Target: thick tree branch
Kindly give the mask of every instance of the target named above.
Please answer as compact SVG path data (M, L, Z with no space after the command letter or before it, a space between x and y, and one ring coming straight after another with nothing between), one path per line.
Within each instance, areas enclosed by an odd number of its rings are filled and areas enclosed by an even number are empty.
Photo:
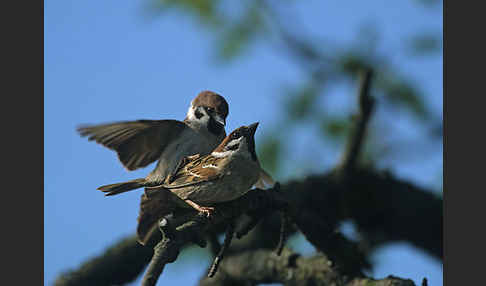
M221 263L220 270L213 278L203 277L200 281L200 286L247 285L256 285L262 283L281 283L288 286L295 285L340 285L347 286L370 285L381 285L410 286L415 285L412 281L394 277L390 277L380 280L376 280L364 277L356 278L347 278L342 276L332 265L325 255L321 254L308 258L302 257L286 248L284 248L281 256L277 256L275 253L268 250L261 250L249 251L228 257Z
M185 215L180 218L171 220L165 219L159 224L163 234L162 240L154 247L154 253L142 282L142 286L151 286L155 285L166 264L174 262L177 258L182 247L189 242L194 242L200 244L203 248L206 244L200 242L200 233L209 219L204 216L190 214Z
M140 274L152 257L153 251L151 248L141 246L137 241L135 236L130 236L120 240L106 250L103 254L89 260L82 264L78 269L64 273L56 280L54 286L73 286L96 285L118 285L134 281Z
M151 286L155 285L166 264L176 260L181 249L184 245L190 242L198 243L201 247L206 247L206 240L201 241L201 237L207 237L208 229L215 225L222 223L226 224L227 228L225 241L207 275L211 277L215 274L220 263L230 243L234 233L234 220L246 212L254 212L260 209L279 209L282 205L282 201L277 198L280 185L276 185L276 188L269 190L253 190L250 195L244 196L234 201L214 206L217 212L210 218L192 211L175 214L162 220L160 224L160 228L163 234L162 239L155 247L155 251L146 273L142 282L142 286Z
M442 200L431 192L406 182L394 178L386 174L382 174L358 168L351 177L347 178L345 182L336 179L334 175L312 176L303 181L293 181L282 186L282 191L287 201L292 202L293 218L299 228L314 245L331 257L332 245L327 246L327 237L340 221L351 219L363 231L363 235L381 237L380 243L395 241L407 241L438 258L442 258Z
M340 221L351 219L359 228L364 235L379 244L395 241L407 241L440 259L442 255L442 200L431 192L385 174L374 171L358 169L345 183L341 180L337 180L334 174L311 176L304 179L291 181L281 186L281 197L290 204L289 212L291 219L310 242L329 257L337 265L353 265L359 260L351 255L350 263L346 262L350 252L341 252L339 247L343 242L334 231ZM134 280L150 259L153 249L141 246L133 239L121 242L109 249L105 254L83 264L80 269L60 277L55 285L87 285L85 281L106 281L98 285L122 284ZM238 201L234 211L250 210L254 206L242 204ZM274 230L277 242L279 234L277 223ZM249 196L259 196L263 193L250 193ZM119 249L119 245L124 246L118 252L112 249ZM247 195L241 200L248 200ZM260 236L259 241L264 242Z

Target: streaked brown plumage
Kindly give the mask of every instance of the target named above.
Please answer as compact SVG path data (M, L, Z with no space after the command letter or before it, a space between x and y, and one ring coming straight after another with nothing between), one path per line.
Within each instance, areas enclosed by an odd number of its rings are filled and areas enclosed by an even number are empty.
M137 233L140 243L145 244L148 240L159 219L170 212L176 205L180 207L192 207L209 215L213 210L214 204L233 200L248 192L259 179L261 170L255 151L254 136L258 123L248 126L244 126L235 130L223 140L221 144L210 154L204 156L196 155L186 158L174 174L162 185L147 188L143 196L138 221ZM171 202L177 202L171 207L167 207Z
M226 118L228 114L228 105L225 99L220 95L210 91L203 91L192 101L186 117L183 121L171 120L145 120L129 121L79 127L78 131L81 136L88 136L88 140L93 140L102 145L117 152L119 159L126 169L133 170L144 167L157 160L159 161L153 171L144 180L137 179L124 183L120 183L103 186L101 188L111 190L111 195L128 191L138 188L162 183L166 177L174 172L179 161L186 156L197 154L205 155L212 151L226 136L224 128Z

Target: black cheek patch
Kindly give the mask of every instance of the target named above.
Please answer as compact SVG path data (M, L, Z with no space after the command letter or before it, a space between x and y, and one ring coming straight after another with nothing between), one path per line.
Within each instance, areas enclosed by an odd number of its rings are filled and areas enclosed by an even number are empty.
M202 114L197 108L195 111L195 115L197 119L199 119L203 116L203 112Z
M216 135L220 135L224 130L224 126L221 124L217 122L211 117L210 118L208 124L208 130L212 133Z
M229 147L226 149L231 150L237 150L239 146L239 144L235 144L231 146L227 146Z

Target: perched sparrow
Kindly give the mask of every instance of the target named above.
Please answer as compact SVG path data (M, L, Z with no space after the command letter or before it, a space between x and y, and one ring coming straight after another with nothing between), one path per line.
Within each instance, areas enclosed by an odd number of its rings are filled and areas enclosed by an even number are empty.
M189 155L198 154L204 155L210 153L226 136L224 128L226 118L228 114L228 105L225 99L220 95L210 91L203 91L192 101L186 117L183 121L173 120L141 120L120 122L90 126L82 126L77 129L81 136L89 136L88 140L93 140L117 152L119 160L129 171L144 167L158 159L158 162L154 170L145 178L122 183L108 185L98 188L112 195L132 190L145 186L156 185L161 183L176 170L181 159Z
M142 197L140 212L138 219L137 234L140 243L146 244L158 221L162 216L168 214L167 206L169 201L177 202L180 207L192 208L210 215L214 204L233 200L243 195L250 190L260 177L261 168L255 152L254 136L258 123L247 126L243 126L230 133L212 153L204 156L198 155L187 157L183 160L174 174L163 185L145 188L145 193Z

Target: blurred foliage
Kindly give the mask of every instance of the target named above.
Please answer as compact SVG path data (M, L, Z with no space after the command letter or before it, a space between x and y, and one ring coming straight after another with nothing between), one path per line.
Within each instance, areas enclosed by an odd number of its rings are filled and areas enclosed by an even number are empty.
M262 164L265 169L272 174L278 173L280 164L279 164L281 156L281 142L277 136L266 136L258 145L257 150L258 148L258 157Z
M347 138L352 122L349 113L336 115L332 115L332 106L322 106L320 99L326 95L325 87L341 81L350 82L357 87L357 73L363 69L368 68L374 69L375 74L371 92L379 101L381 106L385 105L389 108L408 111L409 115L418 120L420 127L428 128L427 134L432 138L442 138L442 120L433 115L425 103L425 96L415 83L403 76L399 67L393 66L386 54L376 52L380 36L376 25L365 24L360 26L354 43L342 45L329 41L325 43L308 34L300 25L294 13L282 4L296 4L291 1L272 1L250 0L242 2L199 0L150 0L155 2L159 10L175 9L179 12L191 15L201 24L215 35L215 52L222 63L228 63L241 56L254 43L262 39L269 49L273 49L298 65L304 72L305 79L299 85L290 87L286 82L281 114L286 114L276 124L277 128L266 136L258 145L259 157L266 170L278 177L282 168L284 150L288 149L288 138L295 130L289 127L304 123L314 129L323 142L330 140L342 144ZM436 54L442 51L442 37L440 33L418 31L405 40L404 46L409 56L427 56ZM374 140L374 144L367 144L361 159L364 164L373 165L373 160L379 160L384 153L383 146L379 145L380 135L375 135L366 140ZM436 7L443 1L433 0L415 0L420 6ZM358 94L351 94L346 96L355 98Z
M251 41L263 28L263 21L256 5L251 5L243 14L241 18L230 24L224 30L218 44L219 54L224 60L230 60L241 54Z
M432 7L433 7L437 5L442 3L442 1L440 0L415 0L416 2L421 4L425 6Z
M432 54L442 51L442 41L441 37L431 33L425 34L420 34L412 36L409 40L409 49L411 54L421 56L425 55Z
M337 118L333 117L335 118L324 118L321 122L321 129L324 136L326 136L331 139L336 140L342 140L348 135L351 128L352 122L348 119L350 118Z
M346 52L338 57L336 66L337 72L341 72L353 76L357 75L359 71L372 68L372 64L368 62L368 59L360 55L356 52Z
M178 9L182 12L186 12L197 18L197 19L206 24L212 25L216 27L218 25L221 15L218 15L217 10L220 0L155 0L150 3L152 8L158 13L164 12L170 9Z
M213 31L217 38L216 51L217 55L222 62L231 60L243 53L245 49L256 37L260 33L264 30L264 22L259 7L258 1L247 1L237 4L242 5L243 11L236 17L230 17L229 13L225 13L223 5L228 3L224 1L217 0L152 0L151 7L159 13L167 11L172 9L183 13L187 13L193 16L202 24Z
M285 102L284 107L287 111L286 113L289 120L297 122L305 119L309 117L316 111L315 107L315 103L319 95L319 90L317 86L313 84L308 84L300 87L298 89L287 92L287 97Z
M382 91L390 104L397 106L406 108L419 118L428 120L430 115L423 100L423 95L410 83L403 79L401 79L397 76L390 75L390 73L379 73L375 79L374 86Z

